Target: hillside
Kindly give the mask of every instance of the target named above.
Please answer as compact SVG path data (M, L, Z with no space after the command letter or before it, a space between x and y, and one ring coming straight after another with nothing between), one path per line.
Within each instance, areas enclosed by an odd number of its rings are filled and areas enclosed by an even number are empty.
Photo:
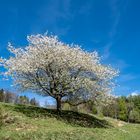
M106 118L102 119L95 116L69 111L63 111L60 117L56 112L55 110L50 110L42 108L34 107L30 106L16 105L0 103L1 114L0 117L0 140L139 140L140 134L140 125L138 124L129 124L109 118Z

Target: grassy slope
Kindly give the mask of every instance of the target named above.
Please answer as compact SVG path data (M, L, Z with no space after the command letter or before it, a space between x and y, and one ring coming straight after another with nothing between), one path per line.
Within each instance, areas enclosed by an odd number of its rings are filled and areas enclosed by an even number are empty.
M92 116L80 113L78 113L67 111L63 111L61 115L62 116L58 116L55 110L48 110L41 108L34 107L28 106L15 105L5 104L0 103L0 107L2 107L5 113L4 114L6 113L5 121L5 125L2 126L0 130L0 140L140 140L140 124L129 124L111 119L109 118L105 118L105 120ZM110 126L111 123L114 127Z

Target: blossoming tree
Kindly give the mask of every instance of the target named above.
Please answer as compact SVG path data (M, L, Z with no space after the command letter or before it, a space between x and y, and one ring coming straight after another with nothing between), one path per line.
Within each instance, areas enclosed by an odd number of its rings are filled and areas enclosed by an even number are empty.
M1 63L7 70L5 74L12 77L14 82L15 86L22 90L30 90L34 91L39 94L46 96L50 96L56 99L57 107L57 111L61 111L61 103L62 99L63 99L72 103L78 104L95 98L101 95L106 94L109 92L112 86L112 81L115 76L117 76L118 72L109 66L102 65L100 62L100 58L97 52L95 51L91 53L82 50L79 46L75 45L71 45L65 44L59 41L56 36L34 35L27 37L29 43L28 46L19 48L14 48L10 43L8 49L13 55L9 59L5 59L1 58Z

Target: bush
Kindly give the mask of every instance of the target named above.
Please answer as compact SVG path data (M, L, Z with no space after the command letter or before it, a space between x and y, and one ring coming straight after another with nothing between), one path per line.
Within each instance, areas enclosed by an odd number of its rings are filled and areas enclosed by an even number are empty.
M131 111L129 116L130 122L140 122L140 113L135 109Z
M120 120L127 121L127 116L125 112L121 111L120 113L119 111L119 116L118 117Z
M93 107L92 109L92 113L95 114L97 114L97 110L96 107Z

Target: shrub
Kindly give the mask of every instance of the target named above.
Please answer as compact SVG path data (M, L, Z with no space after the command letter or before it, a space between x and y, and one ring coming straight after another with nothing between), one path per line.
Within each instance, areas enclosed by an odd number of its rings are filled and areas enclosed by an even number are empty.
M140 113L135 109L131 111L129 117L130 121L133 122L140 122Z

